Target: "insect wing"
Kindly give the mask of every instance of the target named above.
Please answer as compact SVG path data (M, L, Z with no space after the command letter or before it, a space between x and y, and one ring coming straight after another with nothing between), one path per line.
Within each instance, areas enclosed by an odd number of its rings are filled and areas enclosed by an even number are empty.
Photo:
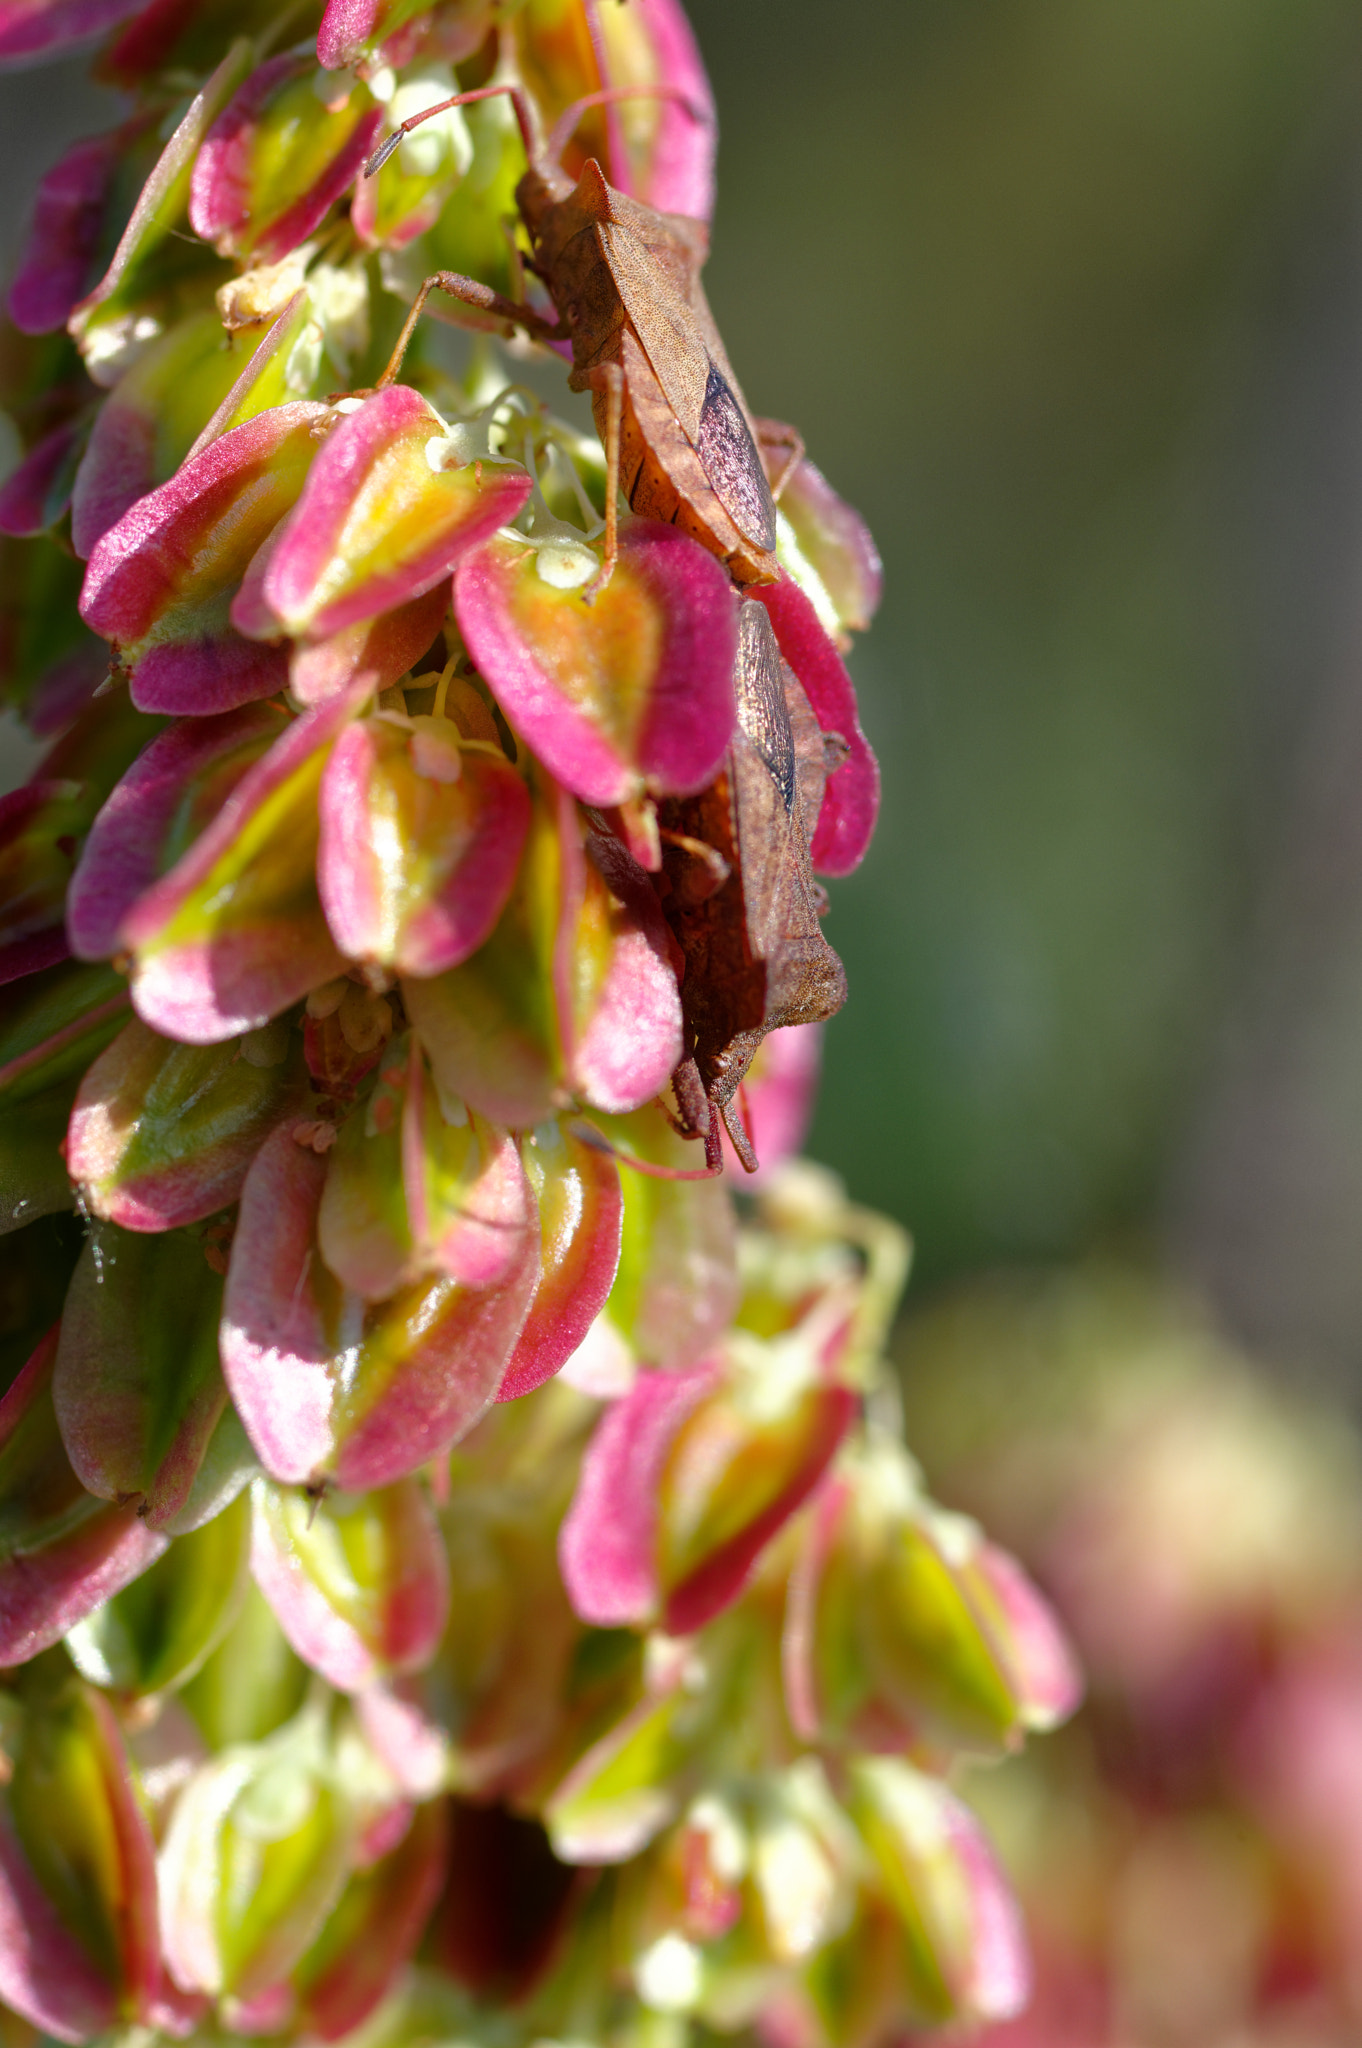
M677 291L666 272L639 237L616 221L598 222L595 232L627 313L678 422L693 446L699 434L710 369L710 358L685 298Z
M821 734L799 684L781 657L764 607L746 602L740 611L740 641L735 677L739 724L733 747L735 826L740 858L748 944L753 956L766 962L766 1028L832 1016L846 998L843 966L822 935L808 847L821 798L824 774Z
M712 489L740 532L749 541L770 552L776 541L775 513L769 486L751 431L729 384L711 361L695 446Z
M707 345L704 321L673 282L674 269L631 228L613 220L597 223L596 233L627 314L676 419L698 455L711 489L745 539L769 552L775 545L775 515L769 485L741 402Z

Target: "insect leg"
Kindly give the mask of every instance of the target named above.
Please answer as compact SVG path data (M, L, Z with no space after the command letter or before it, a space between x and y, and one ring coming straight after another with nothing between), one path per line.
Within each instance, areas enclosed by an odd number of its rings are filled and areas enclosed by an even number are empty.
M592 383L604 387L606 395L606 431L604 436L606 460L604 557L601 569L583 591L583 596L588 602L606 587L613 573L618 554L618 505L624 385L623 372L617 363L607 362L596 367L591 373Z
M805 453L805 444L797 429L782 422L759 418L755 422L759 450L768 475L772 499L778 502L783 490ZM774 458L778 450L783 458L778 465Z
M496 319L522 327L537 340L554 340L566 338L557 326L550 324L530 306L513 301L478 281L456 273L438 272L424 281L410 310L391 358L375 388L382 389L392 382L398 373L415 328L431 291L437 289L473 308Z
M748 1114L744 1089L740 1083L737 1092L737 1104L731 1101L720 1106L720 1111L725 1129L746 1172L753 1173L758 1170L759 1163L749 1131L750 1118Z

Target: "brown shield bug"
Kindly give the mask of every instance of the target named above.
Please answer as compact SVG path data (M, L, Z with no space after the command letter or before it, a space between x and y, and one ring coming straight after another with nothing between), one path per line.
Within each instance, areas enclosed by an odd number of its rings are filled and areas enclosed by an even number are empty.
M619 487L636 513L676 524L724 560L739 583L772 581L776 575L774 498L757 442L788 451L777 477L776 492L803 449L792 429L753 420L737 383L699 282L709 237L703 221L656 211L612 189L593 158L574 185L557 161L585 109L642 92L687 101L675 88L618 87L588 95L567 110L541 150L529 104L519 87L498 84L454 96L407 119L369 160L365 175L375 175L408 131L446 109L501 93L511 97L530 164L515 195L531 249L528 266L544 285L558 320L457 273L437 272L420 289L382 383L391 381L430 291L439 290L484 314L518 325L537 340L572 342L571 388L589 391L607 460L604 561L592 588L604 587L616 560L616 504Z
M704 1138L711 1166L720 1160L717 1111L749 1172L757 1163L746 1132L729 1107L759 1045L769 1029L827 1019L846 1001L843 964L822 935L819 919L827 900L811 869L809 850L827 775L845 757L844 741L821 732L804 691L780 653L766 607L750 600L742 604L734 675L738 722L722 771L711 786L694 797L666 799L658 809L663 863L662 907L687 964L681 986L688 1056L673 1078L682 1130Z

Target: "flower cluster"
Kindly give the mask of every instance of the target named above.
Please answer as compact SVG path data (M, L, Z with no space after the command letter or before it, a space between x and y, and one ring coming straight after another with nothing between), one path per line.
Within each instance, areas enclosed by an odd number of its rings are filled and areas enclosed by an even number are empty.
M987 2048L1091 2048L1136 2042L1186 2048L1233 2042L1251 2048L1347 2048L1362 2025L1357 1959L1362 1923L1357 1842L1362 1825L1362 1459L1352 1418L1253 1365L1219 1332L1204 1306L1137 1270L1109 1267L963 1289L908 1325L909 1420L952 1494L988 1517L1043 1579L1085 1659L1090 1691L1084 1711L1059 1738L966 1785L996 1829L1026 1905L1035 1954L1036 1990L1026 2018L982 2033Z
M181 1534L84 1495L64 1449L71 1309L22 1370L0 1411L8 1541L22 1519L25 1569L55 1647L14 1671L0 1723L13 1772L0 1806L0 1990L39 2027L70 2041L131 2021L184 2035L213 2014L228 2031L341 2038L372 2017L378 2040L420 2038L431 2020L459 2038L648 2040L658 2017L815 2043L871 2042L904 2019L1010 2013L1026 1990L1026 1956L1011 1899L977 1823L940 1776L956 1756L1001 1754L1072 1707L1074 1671L1048 1611L1012 1560L928 1500L893 1427L878 1346L905 1264L898 1231L849 1207L827 1175L793 1164L772 1177L723 1281L733 1320L698 1365L630 1374L601 1342L527 1398L495 1406L438 1471L358 1492L289 1486L266 1473ZM675 1242L695 1186L653 1182L667 1207L653 1234ZM2 1596L11 1632L17 1615L12 1560ZM73 1290L103 1316L95 1280Z
M897 1433L877 1347L904 1273L901 1240L785 1157L800 1137L820 1027L843 991L814 876L853 869L873 830L879 784L841 655L875 609L880 571L865 527L797 448L747 415L697 285L712 174L712 102L677 0L332 0L312 17L257 0L0 0L0 58L26 59L101 35L100 72L134 96L120 128L76 146L44 181L11 301L0 385L29 450L0 492L4 694L52 746L33 780L0 803L0 1292L6 1360L0 1409L0 1997L47 2034L77 2042L116 2025L338 2038L356 2029L622 2040L688 2024L859 2048L902 2022L1011 2012L1026 1981L1016 1918L978 1826L942 1781L957 1753L1000 1751L1069 1710L1076 1680L1048 1612L1010 1559L928 1503ZM581 305L551 303L527 199L548 166L632 222L648 288L711 365L698 427L643 405L647 360L629 327L605 447L522 384L584 349ZM645 414L684 501L670 520L615 517L619 457ZM404 314L425 277L459 271L475 340L457 374ZM765 1209L740 1236L723 1167L725 1125ZM724 541L774 497L773 550Z

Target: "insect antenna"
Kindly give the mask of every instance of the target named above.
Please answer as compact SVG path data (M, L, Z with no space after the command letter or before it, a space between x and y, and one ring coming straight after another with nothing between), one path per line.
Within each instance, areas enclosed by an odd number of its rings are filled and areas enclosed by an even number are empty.
M366 161L363 172L366 178L377 174L411 131L426 121L451 109L498 96L508 96L511 100L527 157L532 164L539 157L539 144L532 111L528 100L521 86L509 83L499 83L455 94L409 117L398 126Z
M583 114L594 107L612 105L631 98L650 97L669 101L681 106L693 122L702 127L709 125L709 113L681 88L670 84L641 82L604 88L583 96L568 106L550 131L544 152L549 161L557 165Z
M568 1127L572 1134L591 1149L604 1154L646 1176L669 1181L686 1182L700 1181L718 1177L722 1172L722 1162L695 1169L671 1167L642 1159L619 1148L593 1125L577 1120Z
M405 119L364 163L365 178L376 176L409 134L424 122L454 108L502 95L511 99L527 157L531 165L545 160L556 166L582 115L594 106L612 104L628 98L651 97L677 102L698 125L708 125L708 113L690 96L674 85L643 83L610 87L586 95L569 106L554 125L542 154L529 101L520 85L501 83L455 94Z

